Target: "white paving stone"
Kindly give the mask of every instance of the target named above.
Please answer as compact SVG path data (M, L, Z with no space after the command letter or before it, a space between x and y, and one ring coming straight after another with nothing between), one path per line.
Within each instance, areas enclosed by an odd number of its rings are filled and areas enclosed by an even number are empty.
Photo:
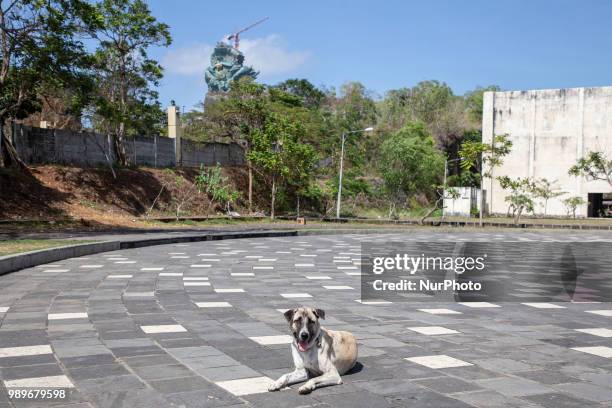
M263 256L259 255L247 255L249 256L245 256L245 258L250 259L256 259L263 258Z
M192 268L209 268L213 265L209 264L193 264L189 266Z
M442 308L437 308L439 309L417 309L420 311L431 314L438 315L448 315L457 314L461 314L463 313L454 310Z
M85 269L94 269L103 267L105 265L95 264L92 264L88 265L81 265L80 268Z
M272 266L253 266L253 270L272 270L275 268Z
M88 318L88 314L84 312L75 312L73 313L52 313L48 314L48 320L56 320L71 319Z
M438 335L453 334L457 334L461 332L454 330L439 326L425 326L423 327L408 327L408 329L424 335Z
M163 273L159 273L158 276L163 277L182 277L183 275L183 273L179 272L161 272Z
M139 270L144 271L161 271L165 269L162 267L144 267Z
M594 346L590 347L581 347L571 348L574 350L606 358L612 358L612 348L604 346Z
M182 255L174 255L176 256L171 256L171 259L186 259L190 258L190 256Z
M285 298L310 298L313 296L307 293L285 293L280 295Z
M312 280L329 280L333 279L329 276L319 275L313 275L309 276L305 276L307 279Z
M186 332L187 330L181 325L175 324L177 325L150 325L140 326L143 332L150 334L169 333Z
M337 269L340 270L356 270L359 268L355 266L338 266Z
M310 263L297 263L296 262L295 267L314 267L314 264Z
M502 306L499 306L499 305L487 302L460 302L458 303L467 307L476 308L497 308Z
M211 286L211 284L210 282L206 282L188 281L184 281L183 283L185 287L198 287Z
M128 279L133 277L133 275L127 274L120 274L116 275L108 275L107 278L110 279Z
M253 378L249 378L217 382L215 384L236 396L240 396L268 392L269 385L273 383L273 380L267 377L255 377Z
M354 289L353 287L344 285L324 285L323 288L330 290L349 290Z
M612 331L611 329L603 328L589 328L585 329L576 329L576 331L589 334L600 337L608 338L612 337Z
M225 302L196 302L195 305L201 308L217 308L228 307L232 307L231 303Z
M31 378L26 378L14 380L5 380L4 384L6 388L74 388L74 386L67 376L63 375L56 376L39 377Z
M361 304L368 305L385 305L392 304L392 302L388 301L364 301L360 299L356 299L355 301Z
M9 309L9 307L0 307L0 313L6 313Z
M215 292L218 293L240 293L245 292L244 289L240 288L225 288L221 289L215 289Z
M563 306L562 306L550 303L540 302L542 303L522 303L523 305L535 308L542 309L563 309L567 307Z
M240 277L247 277L255 276L255 274L251 272L237 272L235 273L231 273L231 276Z
M154 297L154 292L152 291L148 291L150 292L124 292L124 297Z
M137 262L135 261L117 261L113 263L117 264L134 264Z
M471 366L473 364L445 355L431 355L429 356L413 357L409 358L405 358L405 360L434 369L450 368L455 367Z
M286 344L290 344L294 339L289 335L271 335L269 336L260 336L250 337L248 338L262 345L271 345Z
M360 276L363 274L360 272L345 272L346 275L351 276Z
M186 255L186 253L184 252L172 252L168 253L168 255Z
M608 317L612 317L612 310L590 310L592 311L587 311L585 312L590 313Z
M207 281L210 279L207 277L184 277L183 280L186 281Z
M29 356L47 354L51 354L53 353L52 349L50 345L37 345L33 346L24 346L18 347L0 348L0 358L15 357Z
M44 273L63 273L68 272L71 270L69 269L48 269L41 271Z
M220 260L216 258L203 258L201 259L200 260L200 261L205 262L219 262Z
M277 258L261 258L257 260L260 262L276 262L277 260Z

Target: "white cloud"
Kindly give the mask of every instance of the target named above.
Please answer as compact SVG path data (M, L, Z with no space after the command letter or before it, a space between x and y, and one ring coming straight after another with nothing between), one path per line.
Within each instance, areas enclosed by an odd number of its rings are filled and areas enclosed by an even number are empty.
M290 51L280 36L272 34L262 38L246 39L240 41L240 49L245 55L245 65L250 65L260 72L261 77L270 77L293 72L306 62L310 55L309 51ZM161 61L167 72L183 75L203 75L206 68L210 63L210 57L215 45L199 43L168 51Z
M214 47L206 44L194 44L194 45L183 47L173 50L169 50L163 58L161 63L167 72L185 75L203 75L205 68L209 65L210 57Z

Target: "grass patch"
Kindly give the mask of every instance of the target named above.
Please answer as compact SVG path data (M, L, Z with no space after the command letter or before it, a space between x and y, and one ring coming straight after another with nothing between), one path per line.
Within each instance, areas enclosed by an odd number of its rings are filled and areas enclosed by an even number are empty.
M4 256L43 249L71 245L87 243L97 241L77 240L46 240L24 239L22 240L18 240L0 241L0 256Z

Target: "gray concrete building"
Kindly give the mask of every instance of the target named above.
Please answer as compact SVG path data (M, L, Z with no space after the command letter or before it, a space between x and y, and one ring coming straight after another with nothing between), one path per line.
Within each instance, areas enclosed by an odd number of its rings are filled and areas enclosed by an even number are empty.
M497 92L485 92L484 97L482 130L484 143L490 143L494 136L507 134L513 145L511 153L505 157L502 166L494 169L492 178L482 180L485 191L485 210L494 213L506 213L509 204L505 201L506 193L495 178L499 176L543 178L554 181L557 189L566 193L549 201L547 207L547 215L567 215L562 200L571 196L579 196L589 203L578 208L577 215L582 217L598 215L603 203L610 198L611 188L605 181L588 181L582 177L568 176L568 169L591 150L603 152L612 158L612 87L598 87ZM543 213L542 203L536 203L536 213Z

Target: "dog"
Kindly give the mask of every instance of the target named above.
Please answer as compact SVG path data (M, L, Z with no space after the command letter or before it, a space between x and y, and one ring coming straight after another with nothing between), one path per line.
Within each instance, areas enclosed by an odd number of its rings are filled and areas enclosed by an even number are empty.
M292 373L285 374L269 386L269 391L277 391L289 385L307 381L297 390L301 394L308 394L317 388L342 384L341 376L353 368L356 362L358 353L356 339L351 333L344 331L337 331L327 330L321 327L319 320L325 318L324 310L305 307L285 311L284 315L290 326L293 337L291 348L295 369Z

